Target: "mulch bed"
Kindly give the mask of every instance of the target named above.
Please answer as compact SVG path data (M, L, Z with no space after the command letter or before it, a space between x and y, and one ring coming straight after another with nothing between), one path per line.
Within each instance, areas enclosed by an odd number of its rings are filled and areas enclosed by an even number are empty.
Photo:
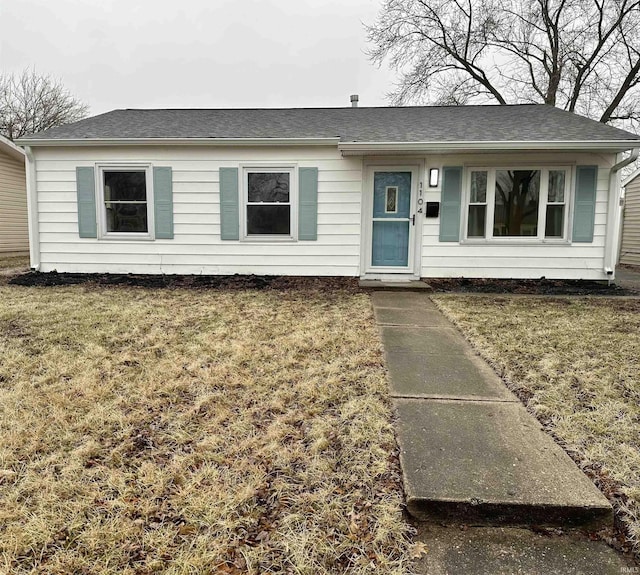
M638 295L638 292L602 282L579 280L561 280L539 279L535 280L509 279L500 280L496 279L475 279L456 278L452 279L428 279L427 281L436 293L453 293L521 294L544 295L584 295L621 296Z
M242 275L220 276L171 275L96 274L52 273L29 272L14 277L7 283L24 286L61 286L76 285L99 286L119 286L149 288L164 288L168 289L191 288L237 290L247 289L262 290L317 290L359 292L357 278L333 277L305 277Z
M306 277L243 275L219 276L106 274L48 273L30 272L12 277L7 283L24 286L64 286L68 285L109 286L174 289L182 288L240 290L244 289L265 290L306 290L347 291L353 293L361 291L357 278L347 277ZM473 293L496 294L632 296L640 293L615 285L608 285L604 282L577 280L555 280L541 279L533 280L452 278L454 279L430 279L426 280L436 293Z

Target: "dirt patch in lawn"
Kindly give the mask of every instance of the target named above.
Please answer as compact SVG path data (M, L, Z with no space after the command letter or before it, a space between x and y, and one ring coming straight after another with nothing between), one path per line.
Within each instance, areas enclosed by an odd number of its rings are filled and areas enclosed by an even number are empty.
M608 497L616 511L618 531L611 543L620 548L632 547L638 555L640 547L640 300L632 299L619 300L604 298L522 298L505 296L485 297L443 295L433 297L436 303L495 369Z
M406 573L410 528L403 520L401 482L382 355L368 296L348 289L275 289L199 290L102 287L93 284L55 288L0 286L0 572L61 574L242 573L348 574Z

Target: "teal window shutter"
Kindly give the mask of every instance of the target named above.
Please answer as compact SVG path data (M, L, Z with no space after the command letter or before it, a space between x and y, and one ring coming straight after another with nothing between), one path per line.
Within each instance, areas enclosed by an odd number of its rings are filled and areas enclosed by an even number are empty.
M154 167L153 170L155 235L156 239L174 239L173 220L173 198L172 171L172 167Z
M93 167L76 167L78 223L79 236L82 238L97 238L96 202L95 185L95 172Z
M239 240L239 199L238 168L219 168L220 204L221 240Z
M304 168L299 168L299 179L298 240L317 240L318 186L318 169L314 167L306 167Z
M596 194L598 171L598 166L577 166L576 171L576 179L572 238L573 242L582 242L589 243L593 241L594 233Z
M440 227L439 242L459 242L460 238L460 220L462 196L462 167L444 167L443 169L440 217Z

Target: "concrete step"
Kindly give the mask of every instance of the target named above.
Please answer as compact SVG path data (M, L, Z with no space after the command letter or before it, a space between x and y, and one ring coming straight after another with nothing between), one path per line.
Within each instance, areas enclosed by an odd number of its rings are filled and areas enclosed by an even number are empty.
M398 280L388 279L384 280L370 279L361 279L359 282L359 287L372 290L399 291L420 291L429 292L433 291L431 286L425 282L420 280Z
M613 525L613 513L609 502L568 456L541 428L537 421L529 415L521 404L513 402L407 399L393 399L398 414L397 431L408 512L418 519L465 523L472 525L549 526L600 528Z

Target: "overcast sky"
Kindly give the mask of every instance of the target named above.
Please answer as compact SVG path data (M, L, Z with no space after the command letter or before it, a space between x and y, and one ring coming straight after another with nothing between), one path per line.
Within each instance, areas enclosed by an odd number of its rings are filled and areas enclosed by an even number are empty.
M363 23L373 23L382 0L0 0L0 69L4 72L19 71L26 67L35 67L38 73L59 77L72 93L90 105L92 115L119 108L198 107L292 107L349 106L349 94L358 93L363 106L386 105L385 96L395 76L386 69L378 69L369 62L365 54L367 46Z

